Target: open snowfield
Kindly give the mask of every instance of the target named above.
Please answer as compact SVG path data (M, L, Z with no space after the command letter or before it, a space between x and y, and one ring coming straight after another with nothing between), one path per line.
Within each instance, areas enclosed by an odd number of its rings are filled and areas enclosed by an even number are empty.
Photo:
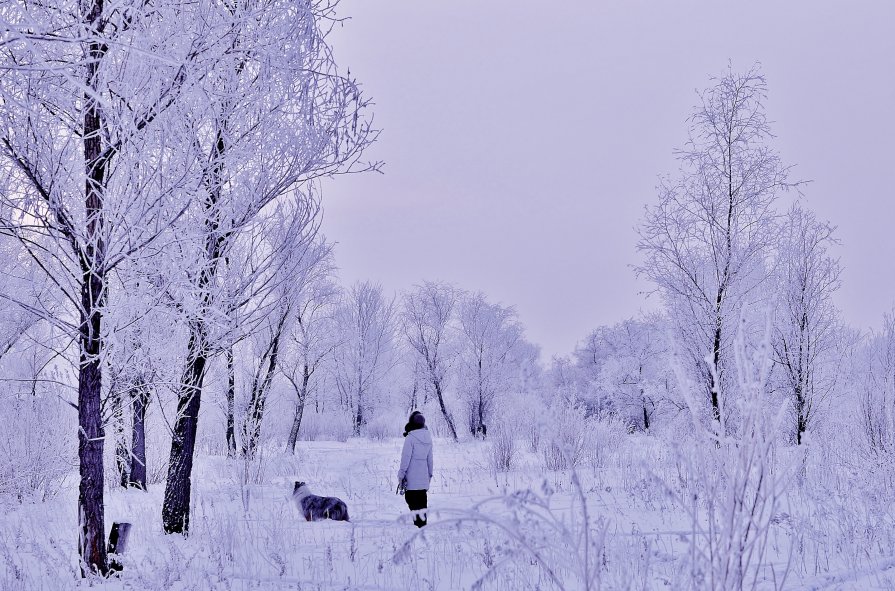
M687 477L687 462L654 436L608 434L577 470L588 512L589 538L584 539L578 492L568 471L545 471L541 454L531 452L526 442L518 439L510 471L501 474L492 470L491 443L436 441L436 473L430 493L431 523L420 535L409 519L403 498L395 494L395 474L402 441L398 438L384 441L300 442L295 457L268 451L255 463L200 454L194 474L191 536L163 535L160 518L163 484L151 485L148 493L107 487L106 530L115 521L132 522L133 530L122 576L108 581L83 581L77 575L75 474L58 495L42 503L9 506L0 518L0 585L4 591L30 591L78 588L113 589L276 589L330 590L469 589L480 583L482 589L584 589L586 572L601 589L676 589L689 587L693 549L705 548L704 540L691 547L693 523L673 487ZM853 488L841 472L816 463L810 450L803 474L790 477L786 495L769 519L766 554L757 572L758 589L895 589L891 495L882 481L876 490ZM317 494L338 496L348 502L352 523L305 522L288 496L294 479L306 480ZM777 456L778 467L790 463L786 448ZM528 488L536 495L525 499L510 494ZM550 512L537 505L546 499Z

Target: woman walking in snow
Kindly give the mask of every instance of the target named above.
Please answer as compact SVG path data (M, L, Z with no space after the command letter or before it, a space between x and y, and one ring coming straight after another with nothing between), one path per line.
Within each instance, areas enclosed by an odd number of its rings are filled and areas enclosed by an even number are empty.
M405 437L398 474L399 490L405 491L405 499L409 508L414 515L414 524L421 528L427 523L427 493L433 473L433 444L431 435L425 425L425 417L418 411L414 411L410 416L403 435Z

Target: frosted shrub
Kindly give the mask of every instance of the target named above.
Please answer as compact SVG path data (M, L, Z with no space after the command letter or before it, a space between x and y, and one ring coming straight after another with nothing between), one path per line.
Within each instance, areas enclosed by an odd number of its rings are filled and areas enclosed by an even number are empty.
M584 460L590 429L589 420L584 418L583 409L571 402L561 405L553 411L545 425L540 448L542 464L545 469L552 471L558 471L572 469L582 464Z
M490 498L477 504L470 510L446 510L438 512L443 518L427 527L460 527L464 525L476 524L484 526L484 530L471 530L470 534L481 539L483 562L488 570L470 588L475 589L503 588L498 584L502 568L517 571L525 564L536 565L549 586L563 591L600 589L606 568L608 522L605 518L592 516L588 507L586 495L575 471L571 475L572 495L571 507L557 507L552 504L553 490L545 483L539 492L527 490ZM398 565L411 560L413 545L419 534L410 539L399 549L394 558ZM627 572L618 573L624 581L618 588L630 588ZM527 578L530 582L535 573L529 573Z
M772 363L768 345L759 347L754 355L747 355L741 336L734 345L738 381L737 414L740 418L739 435L717 435L719 427L715 420L705 424L697 420L693 421L695 437L679 449L680 459L695 478L694 486L679 497L679 502L690 514L692 529L690 540L689 567L677 586L695 589L734 589L755 588L768 573L763 568L769 545L771 520L775 517L785 491L786 480L780 469L774 468L774 450L785 408L772 409L767 406L764 394ZM789 568L785 563L772 573L773 588L783 588ZM696 403L691 399L689 403L694 416Z
M488 451L488 460L492 472L508 472L515 466L517 451L516 442L512 435L511 430L502 428L495 431L491 437Z
M545 425L543 417L546 411L541 401L530 395L521 395L513 402L510 420L516 433L520 435L528 445L529 451L536 453L540 446Z
M325 412L319 413L306 411L302 420L302 425L299 434L300 439L307 441L332 441L345 442L352 434L352 426L350 418L345 413L337 412Z
M267 477L267 467L268 463L266 453L266 451L263 446L257 449L252 455L241 454L237 461L238 477L238 482L241 486L265 484Z
M163 483L167 477L170 446L170 441L166 441L162 436L155 436L151 442L147 434L146 455L146 473L148 485Z
M877 334L872 335L865 347L862 356L866 365L861 386L861 398L860 417L865 439L871 451L884 457L891 456L895 449L895 378L895 322L895 311L885 315L883 329Z
M22 502L29 500L45 500L58 490L57 483L77 465L76 451L67 434L75 430L65 428L74 422L75 411L61 407L60 401L30 395L0 399L0 416L15 418L5 422L0 431L0 496Z
M375 441L383 441L396 436L400 434L399 429L400 425L396 427L397 421L388 419L384 414L375 414L365 426L365 433L368 438Z
M607 417L601 420L589 422L584 447L584 458L588 465L594 468L602 468L606 466L606 461L609 456L617 452L628 433L628 427L623 420L612 417Z

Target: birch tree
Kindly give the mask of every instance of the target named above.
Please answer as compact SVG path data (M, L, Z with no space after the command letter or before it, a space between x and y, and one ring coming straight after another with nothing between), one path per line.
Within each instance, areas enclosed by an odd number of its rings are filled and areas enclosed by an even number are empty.
M333 351L333 369L335 382L341 397L351 410L354 435L360 435L361 429L366 423L381 381L393 364L394 338L394 300L386 299L380 286L367 282L355 283L345 294L335 313L335 321L340 342Z
M411 348L421 361L425 369L427 380L431 385L443 417L454 440L458 440L454 422L445 402L445 388L448 370L454 354L450 341L453 322L458 299L458 291L453 287L444 283L426 282L404 297L402 321L404 333Z
M675 328L679 347L687 353L696 382L702 384L712 417L720 425L724 419L721 396L726 379L730 346L745 302L763 297L757 288L767 282L767 265L776 237L774 204L782 191L793 186L788 180L789 169L770 146L772 134L764 109L767 89L764 77L756 69L740 74L730 70L700 95L700 103L690 119L689 142L678 154L681 169L678 178L661 180L658 204L648 208L639 230L639 248L646 260L637 272L652 281L663 298Z
M459 306L459 335L460 341L459 356L464 393L467 402L470 434L487 434L486 418L491 417L496 397L507 389L510 383L514 350L523 342L523 330L515 310L488 302L482 292L464 296Z
M818 221L814 213L793 205L786 217L781 237L777 264L779 302L774 328L773 346L775 363L781 371L786 394L791 403L796 444L801 444L803 434L808 430L819 403L830 394L835 383L834 366L838 332L837 310L831 298L839 286L840 267L837 260L829 254L829 248L835 244L832 227L828 224Z
M294 454L306 404L312 392L316 390L320 370L339 343L338 336L335 331L335 307L339 297L339 290L333 280L334 268L331 246L322 240L315 244L317 263L294 279L300 285L295 305L294 320L287 335L286 349L287 353L279 370L293 388L296 396L293 419L286 445L286 452Z
M247 256L234 267L251 273L253 283L260 284L254 290L239 289L237 293L249 292L253 295L245 299L255 310L240 313L240 327L251 323L252 316L260 319L260 330L254 331L251 338L255 345L255 351L248 406L243 427L242 453L245 457L252 458L259 444L266 403L274 378L280 373L281 353L292 325L297 321L296 315L304 310L300 308L305 291L308 287L306 279L318 272L317 268L324 263L327 250L318 243L319 218L316 206L302 211L293 210L273 216L274 226L265 225L257 235L252 235L245 242ZM269 258L271 264L265 265L263 261L257 261L260 253L265 253L261 258Z

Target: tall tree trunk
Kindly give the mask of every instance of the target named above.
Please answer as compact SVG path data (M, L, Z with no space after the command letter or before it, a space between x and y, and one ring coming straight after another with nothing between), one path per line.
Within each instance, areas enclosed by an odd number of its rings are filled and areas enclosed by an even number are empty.
M447 424L454 441L458 441L458 437L456 431L453 420L449 414L444 401L440 381L437 379L433 379L433 383L437 398L439 403L440 409Z
M643 390L641 390L641 397L643 413L644 431L648 433L650 428L650 422L648 410L646 400L643 396Z
M295 408L295 412L292 425L286 447L287 452L294 454L306 400L308 385L310 377L310 372L307 364L303 365L302 382L300 389L296 389L297 399Z
M713 365L711 369L710 384L709 383L713 418L720 426L721 418L719 395L721 384L721 372L720 363L722 332L722 321L720 312L716 319L713 341L712 359ZM723 292L719 290L717 298L717 304L720 308Z
M235 367L233 347L231 343L227 350L227 367L228 377L227 400L227 411L226 440L228 453L228 457L235 457L237 452L237 447L235 435Z
M807 425L807 418L805 410L805 400L800 388L798 388L796 395L797 433L797 445L801 445L803 433L806 431Z
M278 322L267 350L262 357L258 370L253 381L248 415L244 425L243 454L249 458L253 458L259 444L264 412L266 403L266 398L271 386L277 367L279 346L283 330L289 313L288 308L283 313ZM262 370L264 362L268 362L266 370ZM264 371L263 379L260 375Z
M178 394L177 416L173 433L164 500L162 510L163 527L166 533L188 533L191 489L191 477L202 389L209 352L208 329L208 312L211 308L214 300L212 289L222 255L225 237L221 229L221 213L218 207L220 201L223 182L223 159L226 149L223 130L220 125L217 130L212 155L211 185L204 204L205 221L203 230L205 236L204 263L198 277L196 286L198 293L202 294L200 313L190 320L187 358Z
M147 490L147 480L145 424L146 411L150 400L150 390L146 384L140 383L132 391L132 400L131 398L133 416L132 423L132 443L130 463L129 486Z
M358 396L354 420L354 427L353 431L355 436L359 436L361 427L364 423L363 405L362 400L362 396L360 392L358 392Z
M86 239L83 251L76 253L80 260L82 275L79 341L80 346L78 383L79 453L79 551L82 577L89 572L106 576L108 567L104 527L104 500L103 496L104 474L103 458L105 434L102 422L101 407L102 374L101 357L103 352L102 311L106 300L103 192L105 187L107 161L103 155L101 111L96 102L98 91L98 68L106 50L99 41L93 40L88 43L89 58L86 63L86 84L89 90L84 97L83 143L86 173L85 186ZM90 31L95 31L103 13L103 0L83 1L82 7Z
M418 379L414 378L411 394L410 401L410 406L409 410L411 411L417 408Z
M82 353L79 374L79 445L78 449L80 481L79 488L79 552L82 576L86 576L88 572L105 575L108 571L104 527L104 500L103 496L104 474L103 457L105 436L100 414L101 371L99 362L97 346L92 346Z
M477 410L477 420L476 431L482 433L482 438L485 439L484 418L485 411L484 394L480 389Z
M188 533L189 527L191 484L191 474L193 463L197 429L197 423L207 359L207 338L204 320L197 319L190 323L190 335L188 347L188 362L185 373L182 378L177 409L177 416L173 433L166 486L162 512L163 526L166 533Z

